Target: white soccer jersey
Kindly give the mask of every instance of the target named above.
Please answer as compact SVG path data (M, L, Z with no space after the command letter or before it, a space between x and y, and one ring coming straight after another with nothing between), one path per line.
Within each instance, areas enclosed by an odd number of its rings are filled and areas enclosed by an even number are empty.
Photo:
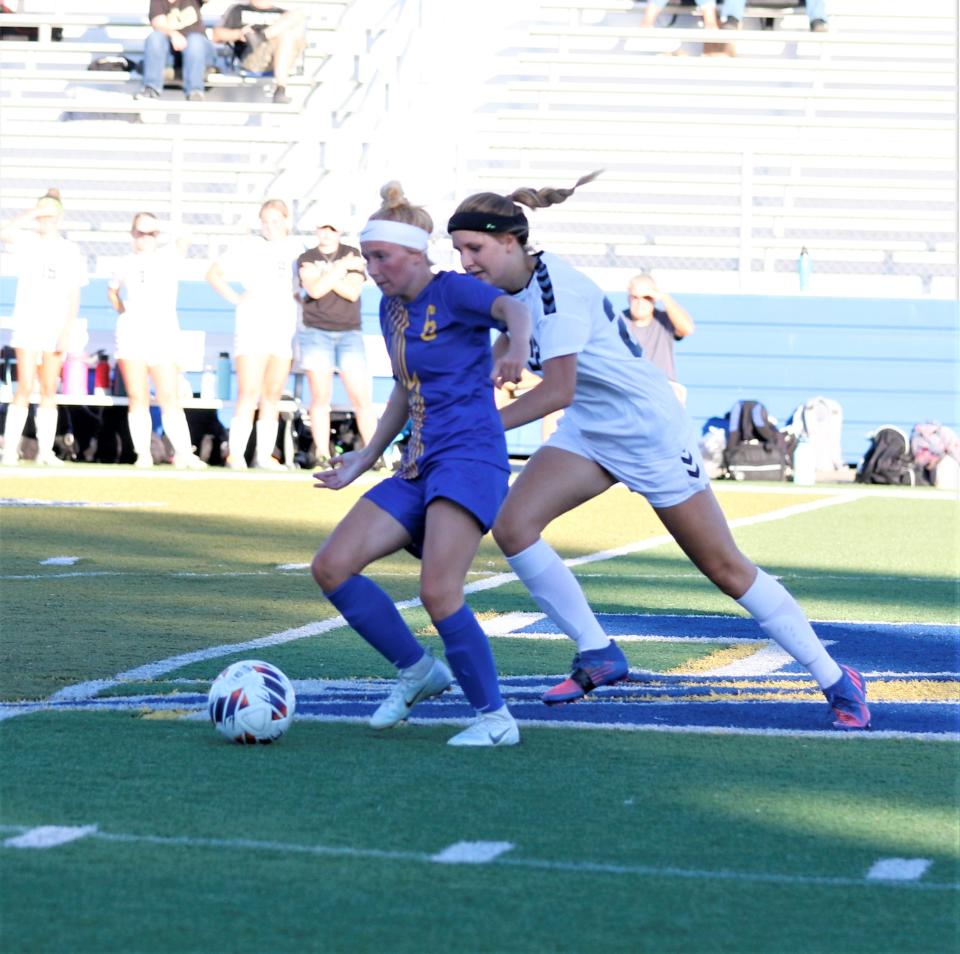
M24 329L41 324L59 330L72 315L67 312L70 296L88 283L86 262L78 247L72 242L58 235L52 238L43 238L30 231L18 235L12 246L18 278L13 316L15 327Z
M642 356L642 350L631 338L624 317L616 312L600 288L591 280L552 253L541 253L528 285L513 296L529 307L533 322L533 342L530 368L537 372L545 360L571 354L577 354L577 377L573 402L564 414L590 445L604 446L603 457L623 461L625 466L641 457L647 462L675 457L684 452L690 443L690 425L663 372Z
M226 278L243 286L245 297L236 310L235 354L266 353L284 355L292 352L292 341L296 330L299 306L294 296L298 288L297 258L306 248L300 239L292 237L268 241L261 236L250 236L234 244L219 261Z
M152 252L132 253L121 259L109 282L109 287L116 289L123 288L122 298L127 312L134 312L146 318L163 319L176 314L180 261L180 256L175 246L167 245Z
M175 362L179 354L180 331L176 309L178 286L178 275L181 257L174 246L166 246L153 252L131 253L120 261L108 285L115 290L121 289L125 311L118 317L116 333L116 357L131 360L142 360L154 365Z

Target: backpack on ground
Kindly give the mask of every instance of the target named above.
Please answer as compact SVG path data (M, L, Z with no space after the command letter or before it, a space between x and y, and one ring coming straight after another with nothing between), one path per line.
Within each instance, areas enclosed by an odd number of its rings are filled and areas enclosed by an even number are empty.
M908 439L904 431L892 425L884 425L869 435L871 443L857 468L854 480L859 483L915 486L916 482L916 473Z
M911 433L910 447L915 463L919 466L930 470L934 469L944 456L950 456L960 462L960 437L950 428L937 422L928 421L914 425Z
M779 430L762 403L754 401L737 401L728 414L727 442L723 454L725 476L735 480L785 480L792 449L785 434Z
M816 471L836 471L844 468L842 447L843 410L840 404L834 400L820 395L807 400L796 408L788 419L785 430L798 440L804 439L809 442L814 452Z

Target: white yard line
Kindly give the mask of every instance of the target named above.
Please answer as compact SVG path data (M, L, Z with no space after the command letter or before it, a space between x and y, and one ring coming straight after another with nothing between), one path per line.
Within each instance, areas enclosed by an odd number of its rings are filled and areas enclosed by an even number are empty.
M957 883L809 875L774 872L760 872L682 868L662 865L596 863L584 861L562 861L523 857L511 843L459 843L492 845L500 849L494 857L482 861L496 866L564 873L609 875L613 877L670 878L686 880L854 887L869 889L891 889L956 892L960 887ZM89 825L84 838L110 843L178 849L225 850L253 853L267 853L424 864L449 863L444 851L433 854L420 851L387 850L346 846L244 839L141 835L106 832ZM0 831L22 837L31 830L20 826L2 825ZM478 863L465 859L458 863Z

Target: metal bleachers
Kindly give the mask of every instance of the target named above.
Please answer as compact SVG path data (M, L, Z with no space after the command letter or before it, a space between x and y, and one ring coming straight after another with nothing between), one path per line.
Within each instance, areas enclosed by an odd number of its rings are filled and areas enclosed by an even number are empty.
M194 234L193 260L215 253L228 239L255 226L257 209L266 197L285 198L297 217L326 194L338 192L337 178L361 166L372 127L363 107L385 94L395 77L395 43L412 30L411 5L401 0L291 0L283 5L302 7L307 17L307 48L298 74L289 81L290 105L273 104L269 84L224 69L208 74L206 100L187 103L178 87L167 88L158 100L134 100L141 81L134 70L90 71L92 60L110 53L138 64L149 28L140 4L134 17L129 3L105 0L94 13L74 0L34 0L26 12L3 16L0 27L31 27L40 31L38 40L5 37L0 44L0 112L3 141L0 159L4 219L29 205L51 185L61 188L67 212L64 223L68 236L80 243L97 275L108 272L112 258L127 251L130 215L148 208L172 226ZM204 8L208 25L215 23L228 4L213 0ZM203 262L192 262L199 273Z
M648 30L640 26L643 4L624 0L544 0L529 23L505 47L475 115L474 136L462 149L461 183L504 193L519 185L571 185L583 173L602 167L605 174L567 203L533 217L535 241L564 253L609 288L621 287L632 272L653 269L672 287L728 292L797 292L796 259L805 246L815 261L816 291L829 294L870 294L956 296L956 166L955 8L944 0L935 0L914 16L888 0L862 4L849 0L831 2L829 33L809 33L803 11L787 11L766 31L748 6L744 31L700 30L692 17L687 25Z

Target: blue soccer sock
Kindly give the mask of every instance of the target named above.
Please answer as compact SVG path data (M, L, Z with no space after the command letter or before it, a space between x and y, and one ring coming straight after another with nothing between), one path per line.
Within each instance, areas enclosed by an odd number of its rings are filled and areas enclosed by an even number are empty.
M422 659L425 651L415 638L388 595L373 581L361 575L354 575L326 596L358 634L398 669L405 669Z
M494 659L487 638L469 607L465 603L461 608L445 619L434 623L444 643L446 658L464 693L471 705L479 712L492 712L503 706Z

